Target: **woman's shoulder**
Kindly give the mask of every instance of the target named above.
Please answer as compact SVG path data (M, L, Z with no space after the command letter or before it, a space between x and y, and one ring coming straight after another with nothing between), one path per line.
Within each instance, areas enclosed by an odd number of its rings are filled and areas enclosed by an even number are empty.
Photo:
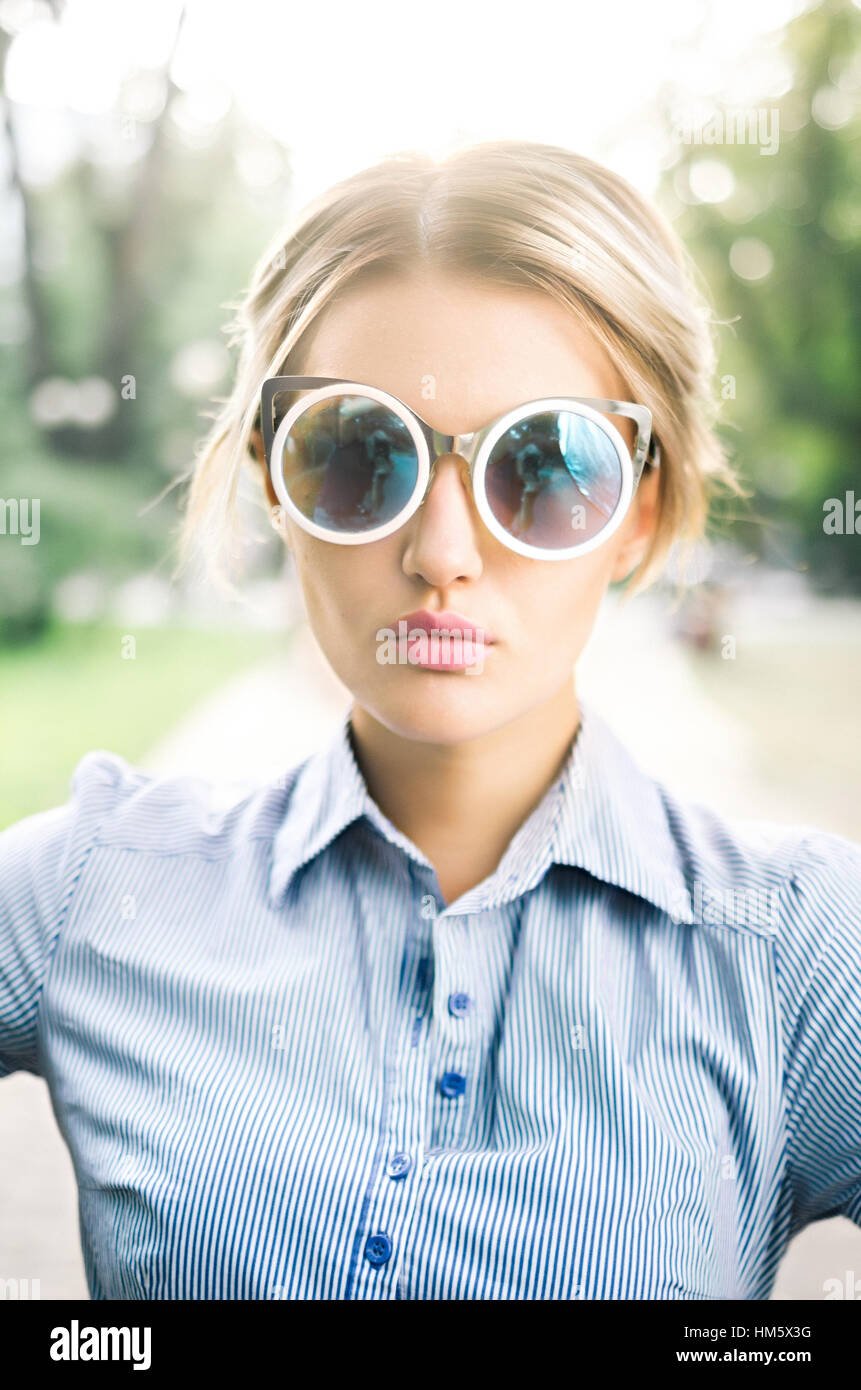
M829 933L847 930L861 940L861 846L844 834L798 821L739 816L684 793L672 779L659 776L622 742L611 728L590 713L590 739L582 754L578 791L571 791L571 800L584 799L585 810L569 818L581 834L583 825L593 824L603 860L616 865L634 862L639 871L628 878L648 883L662 880L665 900L674 904L676 920L801 942L817 942Z
M732 816L680 798L661 787L661 795L686 882L683 909L677 917L704 931L715 947L732 936L742 953L754 937L767 944L783 1021L787 1055L791 1058L830 1027L858 1027L861 1038L861 845L840 833L811 825Z
M71 773L66 803L32 815L0 832L0 868L38 871L42 861L72 867L94 844L158 854L200 853L213 858L230 853L241 840L273 834L282 816L301 763L265 782L226 783L184 773L157 773L129 761L119 753L97 748L82 756Z
M111 851L161 857L163 866L181 873L184 857L223 860L240 853L252 838L274 834L301 765L267 783L226 786L198 776L160 775L136 766L117 754L100 748L84 755L73 769L67 802L26 817L0 832L0 1077L18 1068L37 1070L36 1036L39 1001L49 966L89 866L104 854L108 878L116 870Z
M841 832L798 820L782 820L743 816L680 795L662 783L656 783L671 832L682 855L694 866L736 878L750 873L780 879L831 870L838 864L845 873L861 872L861 844Z
M758 908L765 927L781 937L781 926L791 928L794 935L821 937L824 927L849 930L861 939L861 844L836 831L806 823L737 816L682 798L660 785L659 790L670 831L683 864L688 885L704 911L732 913L734 905L743 919L745 908Z
M229 852L237 841L273 834L283 815L302 763L274 773L270 780L225 781L187 772L156 772L133 764L115 752L99 749L85 754L74 769L69 786L81 820L96 833L99 843L173 853L198 851L212 855Z

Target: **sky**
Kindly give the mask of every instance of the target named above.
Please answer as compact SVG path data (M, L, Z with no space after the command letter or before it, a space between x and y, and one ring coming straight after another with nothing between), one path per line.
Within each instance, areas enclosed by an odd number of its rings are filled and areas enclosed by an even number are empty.
M216 121L234 101L251 122L271 133L290 150L293 201L298 207L336 180L396 150L413 146L437 155L471 140L516 137L560 143L608 163L647 194L653 192L667 151L658 109L668 101L683 117L713 105L744 107L777 98L791 86L792 75L778 51L780 30L807 0L604 0L587 4L540 0L512 8L471 0L439 0L412 8L399 0L328 1L325 5L264 0L189 0L171 75L184 92L189 123ZM139 75L126 99L141 119L154 98L145 73L163 66L177 23L179 0L68 0L59 26L40 0L0 0L0 20L14 35L6 66L7 94L26 115L25 175L33 182L48 181L73 154L80 122L69 121L69 113L98 116L114 108L123 78L136 69Z

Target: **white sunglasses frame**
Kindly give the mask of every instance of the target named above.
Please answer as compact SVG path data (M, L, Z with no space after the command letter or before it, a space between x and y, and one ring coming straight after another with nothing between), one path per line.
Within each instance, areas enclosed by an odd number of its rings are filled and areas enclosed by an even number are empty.
M263 382L261 420L266 462L272 486L284 511L308 534L333 544L360 545L383 539L398 530L415 514L424 499L436 459L448 453L458 453L469 465L474 499L480 516L491 533L508 548L524 557L557 562L586 554L604 543L622 525L647 460L656 468L660 465L660 447L651 434L652 414L647 407L627 402L589 398L556 396L523 403L478 430L466 435L445 435L434 429L404 402L389 392L347 379L294 376L272 377ZM604 431L617 453L622 474L622 485L616 507L605 525L593 536L565 548L550 550L528 545L507 532L491 510L483 484L492 447L506 430L522 419L545 410L559 410L581 415ZM292 503L283 473L283 453L287 436L296 420L317 402L339 395L362 395L390 408L410 432L417 451L417 480L410 498L398 514L380 527L354 534L333 532L310 520ZM623 415L636 421L637 435L633 458L621 433L601 412ZM306 392L290 407L273 434L273 406L276 393L298 390Z

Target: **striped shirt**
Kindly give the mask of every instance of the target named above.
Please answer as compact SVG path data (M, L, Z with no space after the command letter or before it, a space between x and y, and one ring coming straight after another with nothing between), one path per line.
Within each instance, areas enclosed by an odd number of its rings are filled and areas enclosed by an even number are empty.
M834 834L725 819L678 799L639 768L606 725L588 708L561 774L517 831L493 874L446 906L433 865L373 802L353 755L349 713L329 743L276 781L218 808L204 781L151 776L100 750L80 760L68 804L26 819L0 835L0 1075L22 1068L44 1076L75 1169L86 1274L93 1299L766 1299L790 1237L811 1221L840 1213L861 1224L861 849Z

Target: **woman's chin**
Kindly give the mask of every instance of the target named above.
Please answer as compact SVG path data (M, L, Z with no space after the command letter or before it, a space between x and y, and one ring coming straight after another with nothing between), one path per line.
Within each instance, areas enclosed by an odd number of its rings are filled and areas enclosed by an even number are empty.
M482 684L482 676L469 677L465 672L414 671L409 673L409 680L376 681L372 691L356 692L356 699L377 721L399 736L417 741L450 744L465 742L483 735L509 722L518 712L507 707L499 690Z

